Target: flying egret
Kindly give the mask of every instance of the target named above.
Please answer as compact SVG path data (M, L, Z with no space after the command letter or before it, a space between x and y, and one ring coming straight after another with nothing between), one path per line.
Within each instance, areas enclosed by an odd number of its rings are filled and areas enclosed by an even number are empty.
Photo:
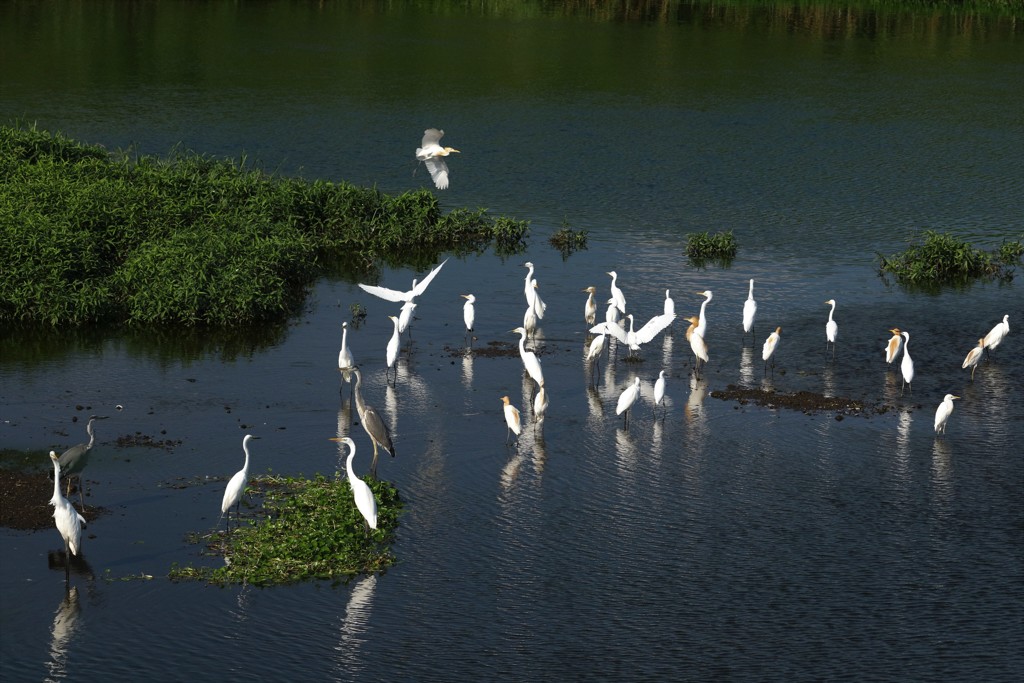
M400 341L399 319L395 316L388 316L389 319L392 320L394 328L392 336L387 344L386 353L387 368L386 369L386 381L391 368L394 367L398 356ZM395 369L395 381L397 381L397 366Z
M243 468L234 474L229 481L226 487L221 506L222 516L226 516L226 529L230 532L230 508L234 506L236 511L236 528L239 523L239 513L240 501L248 482L248 474L250 461L249 442L253 439L261 438L247 433L243 439L242 445L245 456Z
M665 395L666 384L665 371L661 370L658 378L655 384L654 391L654 399L655 407L661 406ZM667 413L667 407L665 412Z
M894 335L889 339L885 348L886 361L889 365L896 359L902 346L903 340L899 328L893 328L889 331Z
M472 341L472 334L474 330L475 316L475 308L474 306L476 299L473 294L464 294L460 296L466 299L466 303L463 306L463 317L466 329L466 333L470 341Z
M594 296L595 298L596 287L592 286L589 286L581 291L589 293L584 309L585 321L588 325L594 325L596 321L597 306Z
M692 316L687 319L691 324L691 328L688 332L688 341L695 356L694 375L695 378L699 376L699 371L701 360L706 364L709 359L708 348L702 336L696 332L696 328L699 323L699 318Z
M521 358L525 368L532 379L537 383L538 387L543 387L544 383L543 373L540 360L534 352L526 349L525 345L527 333L525 327L517 327L510 332L520 334L520 340L519 345Z
M356 476L352 464L356 450L355 442L350 437L333 437L331 441L342 443L349 447L349 453L346 459L346 469L355 504L365 521L366 526L370 529L377 529L377 504L369 485L362 479Z
M624 427L628 427L628 411L638 399L640 392L640 377L635 377L633 383L621 392L616 405L616 415L620 415L624 414Z
M449 171L444 158L452 153L461 153L457 149L439 144L440 139L444 136L444 131L435 128L425 129L420 148L416 149L415 158L425 164L437 189L442 190L447 189L449 185Z
M696 293L705 297L705 301L702 303L699 314L699 323L696 329L696 333L700 335L702 338L706 338L707 321L705 312L707 304L711 302L713 298L713 294L711 290L706 290Z
M423 294L426 290L431 281L435 278L448 259L444 261L432 270L421 280L414 279L412 283L412 288L404 292L374 285L368 285L360 283L358 286L368 293L388 301L397 302L412 302L417 297Z
M54 506L53 516L56 527L64 540L65 548L65 554L66 584L70 579L70 555L78 556L80 546L81 530L86 521L60 492L60 484L61 466L55 451L51 450L49 456L53 464L54 491L49 504Z
M675 313L670 317L659 315L652 318L639 330L634 330L634 314L628 314L629 330L624 330L616 323L601 323L592 327L589 331L596 334L609 334L621 342L627 344L632 352L638 352L642 344L648 343L668 326L675 319Z
M343 375L344 381L351 382L351 370L355 367L354 358L350 348L347 344L348 322L342 322L343 333L341 347L338 358L338 366Z
M1008 314L1003 317L1002 322L996 324L984 338L984 345L990 352L1000 345L1004 338L1008 335L1010 330L1008 320Z
M772 359L771 366L774 372L775 363L773 357L780 340L781 327L777 327L775 331L769 335L763 346L762 353L762 358L765 363L765 373L766 375L769 359Z
M617 274L614 270L607 273L612 278L610 288L611 294L611 298L614 302L614 304L620 314L625 314L626 300L622 291L617 284Z
M914 376L914 364L909 354L909 332L903 331L902 335L904 339L903 346L903 356L900 367L902 375L903 381L905 385L910 387L912 394L912 388L911 383ZM903 396L904 385L901 383L901 396Z
M521 432L520 414L517 408L511 404L508 395L502 397L504 417L507 425L507 429L506 444L508 444L511 432L516 435L517 439Z
M943 400L938 407L936 411L934 423L934 430L936 434L945 434L946 426L949 418L953 411L954 407L953 400L961 398L951 394L946 394Z
M969 366L972 370L971 375L971 380L973 383L974 374L978 364L982 357L985 346L985 342L984 338L978 339L978 345L969 352L962 364L962 368L967 369Z
M546 305L543 301L539 299L538 289L534 275L534 265L531 261L522 264L529 269L524 280L524 291L528 306L534 309L535 314L538 319L543 319L546 309Z
M754 338L754 323L757 311L757 303L754 298L753 294L754 284L754 279L750 279L749 284L748 299L744 302L742 322L744 335L749 332Z
M832 344L833 356L833 361L835 357L835 347L838 329L837 324L833 318L836 306L836 303L834 299L830 299L825 302L825 305L831 305L829 316L826 325L826 350L827 352L829 342Z
M89 461L90 452L95 442L95 437L93 424L95 420L106 419L110 416L101 416L91 415L87 424L88 443L81 443L71 447L62 453L59 458L61 470L68 482L66 495L70 495L71 477L77 477L82 508L84 510L86 506L84 502L84 482L81 475Z
M535 421L539 422L544 420L549 403L545 387L541 386L534 398L534 402L533 406L534 412L534 417Z
M377 448L381 448L394 457L396 453L392 441L389 429L375 408L365 403L361 391L361 373L357 366L354 372L356 380L354 389L357 413L363 428L370 437L374 447L374 454L370 469L372 476L376 478L376 469L379 453Z

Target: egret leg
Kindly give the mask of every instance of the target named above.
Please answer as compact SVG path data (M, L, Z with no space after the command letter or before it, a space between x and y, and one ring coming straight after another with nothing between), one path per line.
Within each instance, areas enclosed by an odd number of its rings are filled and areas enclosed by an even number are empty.
M65 581L67 587L70 579L70 550L69 543L65 539Z
M371 438L371 442L373 443L374 452L370 470L372 476L376 479L377 477L376 469L378 460L378 446L376 441Z

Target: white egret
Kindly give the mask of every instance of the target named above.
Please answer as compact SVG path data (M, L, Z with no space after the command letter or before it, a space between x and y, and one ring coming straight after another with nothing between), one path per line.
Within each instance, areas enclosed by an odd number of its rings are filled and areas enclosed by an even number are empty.
M607 273L612 278L610 288L611 294L611 298L614 302L614 304L620 314L625 314L626 301L624 294L617 284L617 274L614 270Z
M766 375L769 359L772 359L771 366L774 372L775 363L773 357L780 340L781 327L777 327L775 331L769 335L764 344L762 350L762 358L765 363L765 373Z
M594 337L590 342L585 360L588 363L592 362L596 364L599 360L605 345L606 335L600 334Z
M902 346L903 340L899 328L893 328L889 331L894 335L889 339L885 348L886 361L889 365L896 359Z
M503 410L504 416L507 426L506 444L508 444L511 432L516 435L517 439L521 432L521 427L520 414L517 408L511 404L508 395L501 397L503 404Z
M590 286L581 291L589 293L584 309L585 321L588 325L594 325L596 321L597 306L594 296L595 298L596 287Z
M754 336L754 323L757 311L757 303L754 298L753 292L754 286L754 279L750 279L749 284L748 299L744 302L742 322L744 335L749 332Z
M529 305L524 313L523 325L522 326L526 331L527 335L531 337L535 336L538 322L535 308L531 305Z
M829 342L832 344L833 356L833 361L835 357L835 347L838 330L837 324L833 318L836 306L836 303L834 299L830 299L825 302L825 305L831 305L829 316L826 325L826 350L827 352Z
M619 311L614 298L610 298L607 302L608 308L606 309L605 322L612 324L618 324L620 318Z
M675 314L675 309L674 300L670 296L670 290L666 289L665 293L664 310L664 316L674 318Z
M978 339L978 345L969 352L962 364L962 368L967 369L969 366L972 370L971 375L971 380L973 383L974 374L980 360L981 360L985 346L985 342L984 338Z
M655 407L661 406L664 399L666 387L665 371L661 370L658 378L655 384L654 391L654 399ZM666 412L667 414L667 407Z
M628 411L638 399L640 392L640 378L635 376L634 382L621 392L616 405L616 415L621 415L625 413L624 418L624 427L628 427Z
M527 372L540 388L544 385L544 378L540 360L534 352L526 349L525 345L527 333L525 327L518 327L510 331L521 335L519 345L521 358Z
M344 381L351 382L351 370L355 367L354 358L351 350L347 343L348 321L342 323L343 333L341 347L338 358L338 366L343 375Z
M1000 345L1004 338L1008 335L1010 330L1008 320L1008 314L1003 317L1002 322L996 324L984 338L984 345L990 352Z
M638 352L642 344L648 343L668 326L675 319L675 313L670 317L659 315L654 317L638 330L634 330L634 314L628 314L629 330L624 330L616 323L601 323L592 327L589 331L595 334L609 334L621 342L627 344L632 352Z
M54 506L53 518L57 529L63 538L65 546L65 554L66 584L70 579L70 556L79 554L82 527L87 522L60 492L60 484L61 466L55 451L51 450L49 456L53 464L54 491L49 504Z
M705 290L696 293L705 297L705 301L702 303L699 314L699 323L696 329L696 333L700 335L702 338L706 338L707 321L706 314L706 305L711 302L713 298L713 294L711 290Z
M370 469L372 476L376 477L376 469L379 453L378 448L385 450L394 458L396 454L389 429L375 408L364 401L361 391L361 373L357 366L354 372L356 381L354 387L357 413L362 426L370 438L374 448L374 454Z
M95 442L94 426L93 425L96 420L108 419L108 416L101 416L91 415L88 421L86 430L89 437L89 442L78 444L64 451L59 458L61 470L67 481L67 490L66 495L70 495L72 477L77 477L81 503L83 511L86 506L84 502L84 482L81 475L89 461L90 454Z
M534 419L539 422L543 420L546 414L546 411L549 405L549 401L547 396L545 387L541 386L534 398Z
M356 450L355 442L349 437L336 437L329 440L342 443L349 447L349 453L346 459L346 469L355 504L369 529L377 529L377 504L370 487L364 480L356 476L352 465Z
M697 333L696 328L699 323L699 318L692 316L688 320L691 324L691 328L688 332L688 341L695 356L694 373L695 378L699 376L699 371L701 360L706 364L709 359L708 348L705 341L701 335Z
M374 285L368 285L360 283L358 286L368 293L388 301L397 302L412 302L417 297L423 294L426 290L431 281L435 278L448 259L444 261L432 270L421 280L414 279L412 283L412 288L404 292Z
M463 306L463 317L468 337L472 340L472 334L474 330L475 318L475 308L474 306L476 299L473 294L463 294L462 297L466 299L466 302Z
M946 426L949 418L953 411L954 407L953 400L961 398L951 394L946 394L943 400L938 407L936 411L934 423L934 430L936 434L945 434Z
M904 383L912 389L911 383L914 376L914 364L909 354L909 332L903 331L902 334L904 341L902 346L903 350L903 356L900 368ZM903 394L904 387L901 383L901 397Z
M529 269L524 281L524 291L528 305L534 309L535 314L538 319L543 319L546 308L546 304L540 299L538 291L538 286L534 277L534 264L531 262L527 262L523 265Z
M390 371L395 365L398 356L400 341L399 319L395 316L387 316L393 323L393 333L387 345L386 352L386 359L387 363L386 374L386 381ZM395 381L397 381L397 369L395 366Z
M417 305L414 301L408 301L402 305L398 319L398 330L399 334L403 333L409 327L413 317L414 311ZM411 338L411 328L410 330L410 340Z
M250 460L249 441L261 438L247 433L243 439L242 445L245 456L243 468L234 474L227 484L221 505L222 517L226 515L226 528L230 532L230 508L235 506L236 514L236 528L239 522L239 510L241 498L248 483L248 475Z
M440 139L444 136L444 131L435 128L425 129L420 148L416 149L415 158L425 164L437 189L442 190L447 189L449 185L449 171L444 158L453 153L461 153L457 149L439 144Z
M696 316L691 316L691 317L683 319L691 323L686 330L685 336L688 341L690 340L691 336L696 329L699 323L699 318Z

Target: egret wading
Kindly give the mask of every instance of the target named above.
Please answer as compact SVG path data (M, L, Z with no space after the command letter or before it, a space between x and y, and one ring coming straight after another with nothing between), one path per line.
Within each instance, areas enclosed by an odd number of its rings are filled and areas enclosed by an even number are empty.
M699 318L692 316L686 320L692 324L687 332L687 336L691 349L695 355L694 372L694 377L699 379L701 362L705 364L709 361L708 347L702 336L696 331L699 324Z
M832 358L835 359L835 347L838 330L837 324L833 318L836 306L836 302L833 298L825 302L825 305L830 305L831 307L826 325L826 353L831 342L832 348Z
M432 270L421 280L413 279L411 290L403 291L395 290L384 287L373 285L368 285L360 283L358 286L367 293L382 299L393 302L401 302L405 303L414 302L415 298L422 295L426 290L428 286L440 271L447 261L447 259Z
M971 381L973 382L975 372L984 352L984 338L978 339L978 345L969 352L962 364L962 368L971 368Z
M342 323L343 333L341 345L338 358L338 365L339 369L342 373L345 382L351 382L351 371L355 368L354 358L351 350L347 343L348 321Z
M361 390L361 372L357 367L354 371L356 381L354 388L357 412L361 424L373 443L374 453L370 469L371 475L377 479L376 468L379 454L378 447L384 450L394 457L396 453L392 441L389 429L375 408L369 405L364 401Z
M519 346L521 359L527 372L536 383L540 387L544 385L544 378L540 360L533 351L526 349L525 345L526 339L526 329L522 327L517 327L510 332L520 334L520 339Z
M595 299L596 287L590 286L581 291L589 293L584 306L584 314L585 322L592 327L596 321L597 305Z
M696 329L696 331L701 337L706 339L707 322L706 313L706 308L713 298L713 293L710 289L695 293L705 297L705 299L701 306L699 313L699 323Z
M420 147L416 149L415 158L424 163L437 189L442 190L449 188L449 170L445 158L453 153L460 153L460 150L439 144L440 139L444 136L444 131L434 128L429 128L424 131Z
M886 363L890 364L896 359L902 346L903 339L899 328L892 328L890 331L893 336L888 341L885 348Z
M245 456L243 467L231 477L226 487L221 506L222 515L226 520L226 529L230 532L230 508L235 507L236 528L239 524L239 511L241 498L247 486L250 461L249 441L261 438L247 433L243 439L242 445Z
M936 411L934 423L934 430L936 434L945 434L947 423L954 409L953 400L961 398L951 394L946 394L943 401L941 402Z
M378 511L377 504L370 487L364 480L356 476L352 465L356 450L355 442L350 437L333 437L331 441L343 443L350 449L346 461L346 469L355 504L363 518L365 526L369 529L377 529L377 515Z
M521 423L519 410L515 406L511 404L508 395L502 397L504 418L507 426L506 444L509 444L509 438L513 432L516 436L516 440L518 443L518 438L521 432Z
M475 320L475 305L476 297L472 294L464 294L460 296L466 299L463 309L463 318L466 329L466 336L470 345L472 344Z
M1010 331L1008 320L1008 314L1003 317L1002 322L996 324L984 338L984 342L985 348L991 353L995 348L999 346Z
M55 451L50 451L49 456L53 465L54 492L48 504L54 506L53 516L56 527L61 535L65 545L65 579L67 584L70 577L70 556L79 554L81 535L81 530L86 521L60 492L61 465Z
M661 370L658 378L655 384L654 391L654 397L655 409L662 405L664 400L666 388L665 370ZM665 414L667 414L667 407L665 407ZM663 420L665 415L663 413Z
M398 355L400 343L399 319L395 316L388 316L393 323L393 334L387 345L386 352L386 359L387 365L385 378L387 383L390 371L394 366L395 371L395 382L397 382L397 368L395 365Z
M534 275L534 265L531 261L523 264L528 270L524 280L524 293L529 307L533 309L538 320L543 319L546 309L546 305L543 301L539 299L538 288Z
M616 405L616 415L624 415L624 428L628 428L629 420L629 411L639 397L640 389L640 377L635 377L633 383L621 392Z
M754 326L757 310L757 303L753 296L754 284L754 279L750 279L749 284L748 299L744 302L742 322L744 337L747 333L751 333L752 339L752 346L754 337Z
M909 332L903 331L902 334L904 341L902 346L903 350L903 356L900 368L904 384L901 384L901 397L905 388L909 388L912 394L912 387L911 383L914 377L914 364L909 353Z
M596 384L597 371L599 370L599 359L603 351L605 345L606 335L600 334L594 337L589 344L585 362L594 364L594 375Z
M771 358L771 366L774 375L775 360L774 362L774 355L780 341L781 327L777 327L775 331L769 335L764 344L762 351L762 358L765 363L764 374L767 375L768 362Z
M629 347L633 356L640 350L641 345L649 342L656 336L668 327L675 318L674 312L671 316L659 315L652 318L639 330L634 330L634 314L628 314L629 326L628 332L616 323L601 323L592 327L589 331L595 334L607 334L612 336Z
M82 510L86 507L84 500L84 481L81 475L89 461L90 454L95 442L94 421L106 419L110 416L101 416L91 415L86 428L89 439L88 443L81 443L71 447L62 453L59 458L61 471L67 480L67 490L66 495L70 495L72 477L77 477ZM49 473L52 478L53 473Z
M610 285L611 297L618 312L623 316L626 312L626 302L624 294L617 284L617 274L614 270L607 273L612 279Z

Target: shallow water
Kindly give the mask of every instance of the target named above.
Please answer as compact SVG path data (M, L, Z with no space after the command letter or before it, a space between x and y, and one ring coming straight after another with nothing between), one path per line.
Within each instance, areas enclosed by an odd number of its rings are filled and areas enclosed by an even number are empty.
M451 259L421 299L395 387L384 384L384 354L393 310L341 279L319 281L301 318L251 344L71 334L40 340L6 335L0 367L0 442L17 451L63 449L84 438L84 415L107 412L87 474L91 504L107 508L83 544L92 575L73 575L70 597L46 556L61 545L56 531L0 532L3 671L14 680L135 678L504 679L1018 679L1022 668L1021 505L1022 361L1015 330L970 383L962 357L1003 314L1022 320L1020 285L990 283L929 295L889 286L874 273L874 254L899 250L922 227L944 228L984 245L1019 236L1021 75L1019 37L1002 32L923 31L908 20L893 34L780 31L773 22L608 22L569 16L504 17L307 7L278 3L242 8L161 5L96 14L35 15L25 6L0 8L5 55L32 53L67 30L93 29L98 41L45 50L46 80L24 59L5 75L1 111L95 142L163 154L176 142L215 154L255 153L265 166L403 191L430 181L408 161L424 126L440 125L459 149L445 206L481 206L532 220L531 246L523 256ZM368 321L348 337L366 380L365 394L389 419L399 456L379 465L406 500L392 571L341 585L217 589L163 579L172 563L204 562L184 536L215 526L224 479L241 466L243 433L256 433L253 470L306 475L340 469L339 450L326 439L351 429L364 471L371 445L353 419L335 367L341 325L354 301L368 307ZM643 362L601 362L595 389L583 359L582 288L592 283L606 297L612 268L640 321L659 313L668 287L681 314L696 314L705 288L716 294L708 308L711 361L701 382L691 378L683 324L642 349ZM542 430L529 423L516 448L506 448L500 396L508 394L528 418L528 385L518 358L464 358L460 293L478 297L477 345L517 342L526 260L532 261L548 311L538 341L551 404ZM896 408L867 418L809 415L721 401L709 393L734 383L845 396ZM730 268L695 269L682 256L686 232L734 229L741 251ZM916 372L911 395L901 399L899 370L884 363L882 345L896 325L909 331ZM564 260L545 240L563 221L590 231L589 248ZM750 277L759 303L756 350L742 344L739 321ZM644 394L627 430L613 413L617 395L637 374ZM945 439L932 434L933 411L947 391L960 395ZM759 347L774 326L783 328L774 376L765 377ZM832 296L841 335L834 364L826 357L823 328ZM656 418L649 396L659 369L669 370L667 415ZM116 436L139 433L178 443L170 449L116 447ZM113 29L135 22L118 52L99 40L106 20ZM405 289L417 273L384 269L380 284Z

